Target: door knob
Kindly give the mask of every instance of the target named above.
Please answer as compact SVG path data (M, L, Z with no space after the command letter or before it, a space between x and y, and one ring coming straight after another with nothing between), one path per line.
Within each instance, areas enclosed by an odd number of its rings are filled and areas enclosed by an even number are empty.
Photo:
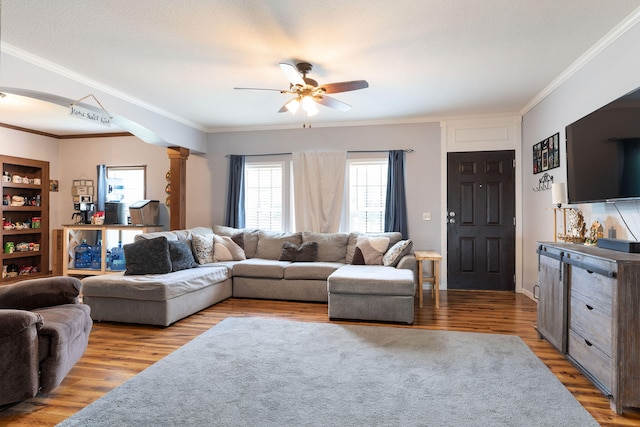
M450 218L448 221L448 222L453 224L454 222L455 224L455 220L454 218Z

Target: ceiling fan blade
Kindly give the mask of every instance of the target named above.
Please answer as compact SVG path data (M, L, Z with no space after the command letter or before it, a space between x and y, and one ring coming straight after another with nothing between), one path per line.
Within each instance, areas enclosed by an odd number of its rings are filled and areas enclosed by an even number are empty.
M367 88L369 87L368 82L364 80L356 80L358 81L353 81L334 83L326 84L321 86L325 93L336 93L357 90Z
M343 102L331 97L325 96L319 96L315 98L316 102L325 106L336 109L340 111L349 111L351 108L351 106Z
M279 63L280 66L288 80L292 85L296 85L305 86L305 82L300 74L295 67L289 64L285 63Z
M261 88L243 87L234 87L235 90L254 90L271 91L275 91L283 93L287 92L289 92L281 89L279 89Z

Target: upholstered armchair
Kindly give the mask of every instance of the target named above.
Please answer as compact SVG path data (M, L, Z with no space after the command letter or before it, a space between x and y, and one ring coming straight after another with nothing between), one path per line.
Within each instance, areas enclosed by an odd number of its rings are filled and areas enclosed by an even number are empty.
M92 325L89 306L79 303L81 281L72 277L53 277L27 280L9 285L0 286L0 406L31 398L39 392L46 393L57 387L86 350Z

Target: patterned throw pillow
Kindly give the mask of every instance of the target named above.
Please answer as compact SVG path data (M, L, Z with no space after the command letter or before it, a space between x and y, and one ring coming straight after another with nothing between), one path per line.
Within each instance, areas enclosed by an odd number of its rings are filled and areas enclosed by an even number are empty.
M409 254L412 248L412 240L408 239L409 240L402 240L394 245L387 251L383 257L382 261L383 265L387 266L391 266L395 267L405 255Z
M357 237L356 246L356 251L355 251L352 263L359 262L360 256L357 252L361 252L365 265L382 265L382 259L388 247L390 239L387 237L375 237L371 236L361 235Z
M197 263L201 264L205 264L214 262L214 234L200 235L202 234L193 234L192 238L192 242L193 250Z
M304 262L315 262L318 257L318 242L306 242L298 246L289 242L284 242L282 246L282 251L279 260L281 261Z
M167 238L163 236L151 239L143 239L130 244L125 244L123 247L125 256L126 268L125 275L165 274L171 272L171 262Z
M175 272L176 271L183 270L195 267L197 264L195 261L189 241L183 240L178 240L176 241L168 241L169 251L171 262L171 270Z
M245 260L246 258L243 248L237 243L234 237L214 235L213 262Z

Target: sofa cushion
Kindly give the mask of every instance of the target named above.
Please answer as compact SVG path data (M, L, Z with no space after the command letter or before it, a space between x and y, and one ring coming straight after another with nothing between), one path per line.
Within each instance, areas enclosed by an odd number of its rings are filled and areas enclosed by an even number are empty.
M302 237L301 233L275 232L271 232L260 230L258 233L258 239L255 257L265 259L278 260L282 251L283 243L288 242L297 245L302 245Z
M244 260L233 265L233 277L246 277L265 278L282 279L284 276L283 268L291 263L287 261L281 261L256 258Z
M303 243L299 246L288 242L283 243L281 254L279 259L280 261L303 262L315 262L318 257L318 242L307 242Z
M171 263L171 271L177 271L195 267L197 264L194 258L191 246L191 242L187 240L178 240L174 241L168 241L169 252Z
M284 267L284 279L291 280L326 280L331 274L344 265L343 263L318 261L316 262L298 262L289 264Z
M374 266L346 265L337 270L328 277L327 284L328 293L339 293L369 295L396 295L413 296L415 293L415 288L414 275L412 271L404 269L397 269L393 267L385 266Z
M121 273L85 277L82 281L83 296L90 297L120 298L122 299L148 301L166 301L188 293L194 292L226 280L230 277L229 270L226 266L199 266L195 268L164 274L156 274L129 276L125 276Z
M409 238L408 240L402 240L391 247L387 251L384 255L382 260L382 264L386 266L391 266L395 267L404 256L410 253L413 243Z
M194 234L192 237L192 244L193 250L197 263L201 264L205 264L214 262L214 234L202 235Z
M220 225L213 225L212 228L213 233L218 235L229 236L243 232L243 229Z
M243 249L232 239L234 237L214 235L213 261L215 262L244 260L246 257ZM235 236L242 236L242 233L239 233Z
M124 250L126 266L125 275L163 274L171 272L171 260L169 250L168 242L166 237L162 236L157 238L139 240L123 246Z
M181 240L190 240L193 234L213 234L212 229L207 227L195 227L190 229L167 231L162 231L138 234L134 236L134 241L145 239L150 239L163 236L167 238L168 241Z
M253 258L258 257L256 256L259 238L259 230L244 230L244 246L245 256L248 258Z
M302 239L303 243L314 241L318 243L318 255L317 260L320 261L345 263L348 239L349 235L346 233L321 233L305 231L302 234Z
M382 259L389 245L389 238L387 237L360 235L358 236L356 245L357 251L360 251L366 265L382 265ZM359 256L354 255L353 261L359 261Z

